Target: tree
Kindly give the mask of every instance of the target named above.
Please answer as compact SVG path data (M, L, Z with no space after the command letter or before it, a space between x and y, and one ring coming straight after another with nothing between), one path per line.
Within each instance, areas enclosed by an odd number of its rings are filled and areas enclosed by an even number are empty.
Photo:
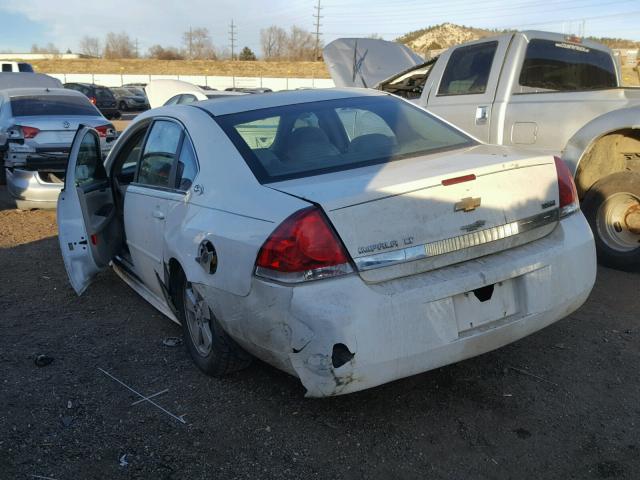
M163 47L157 44L149 48L148 52L148 56L155 59L162 60L181 60L185 58L181 51L174 47Z
M96 37L85 36L80 40L79 47L80 53L88 56L95 57L100 57L102 54L100 40Z
M40 46L36 44L32 44L31 51L31 53L52 54L57 55L61 54L60 53L60 51L53 43L49 42L46 46L40 47Z
M110 32L105 36L104 57L111 59L133 58L137 57L135 45L129 36L129 35L124 32L118 33Z
M216 52L207 28L195 28L183 33L183 42L184 48L187 58L192 59L208 59L215 60L217 57Z
M256 60L256 56L252 50L247 46L245 46L241 51L238 58L241 61L254 61Z
M293 25L286 41L286 56L288 60L295 61L300 61L302 60L311 61L315 60L314 56L315 52L315 39L313 34L303 28ZM319 47L321 50L322 46L320 43Z
M282 58L284 56L287 42L287 34L285 30L277 26L273 25L268 28L262 29L260 33L262 53L265 60L273 60Z

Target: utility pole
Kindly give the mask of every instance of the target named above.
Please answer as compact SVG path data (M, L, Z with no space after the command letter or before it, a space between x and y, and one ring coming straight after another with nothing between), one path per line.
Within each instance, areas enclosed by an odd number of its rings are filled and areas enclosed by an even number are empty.
M312 15L316 19L315 22L316 31L315 34L316 38L314 54L314 61L317 61L319 57L320 33L320 19L323 17L319 14L322 8L321 5L321 0L317 0L317 5L313 8L317 11Z
M189 32L188 47L189 55L189 59L192 59L192 38L193 40L192 33L192 28L190 25Z
M235 54L236 30L237 26L234 23L233 18L230 25L229 36L231 48L231 60L235 60Z
M135 41L135 50L136 58L139 58L139 45L138 38L136 38Z

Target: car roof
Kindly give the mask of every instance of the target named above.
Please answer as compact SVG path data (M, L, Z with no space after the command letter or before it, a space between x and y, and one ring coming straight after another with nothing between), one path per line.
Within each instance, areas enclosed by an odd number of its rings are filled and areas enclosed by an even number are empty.
M78 91L61 88L45 88L40 87L36 88L15 88L5 89L0 92L11 98L23 96L44 95L56 95L77 96L84 97L84 95Z
M266 94L228 96L197 102L198 107L206 110L216 116L243 112L288 105L356 97L383 96L388 94L377 90L356 88L334 88L330 89L316 89L289 91L284 91Z

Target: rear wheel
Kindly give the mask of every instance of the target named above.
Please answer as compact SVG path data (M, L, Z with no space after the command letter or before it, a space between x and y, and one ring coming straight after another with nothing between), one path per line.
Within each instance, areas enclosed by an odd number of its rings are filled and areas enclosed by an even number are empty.
M222 328L204 298L185 277L181 271L180 276L176 284L174 299L182 325L186 346L193 360L202 371L211 376L222 376L229 373L246 368L250 364L252 359Z
M127 106L126 102L122 101L119 104L119 110L121 111L125 111L127 110Z
M599 262L604 265L626 271L640 271L640 174L626 171L613 174L601 179L587 192L582 203L582 209L591 226L595 239Z

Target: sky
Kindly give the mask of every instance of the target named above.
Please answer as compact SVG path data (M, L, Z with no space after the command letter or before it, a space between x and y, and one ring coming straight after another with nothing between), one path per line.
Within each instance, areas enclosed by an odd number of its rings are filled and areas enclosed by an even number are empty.
M62 50L78 51L79 40L86 35L103 39L107 32L125 32L138 41L140 52L144 53L151 45L181 46L182 33L192 27L207 27L214 43L221 50L229 47L229 25L232 19L236 25L237 46L248 46L260 55L260 30L273 24L289 29L293 24L315 32L314 17L318 0L105 0L94 2L83 0L0 0L0 16L2 23L0 34L0 51L28 52L33 44L45 45L50 42ZM410 31L445 22L484 28L534 29L579 34L583 32L587 35L625 38L640 41L640 0L484 0L480 2L461 0L434 1L426 0L321 0L321 38L326 43L338 37L378 34L389 41Z

